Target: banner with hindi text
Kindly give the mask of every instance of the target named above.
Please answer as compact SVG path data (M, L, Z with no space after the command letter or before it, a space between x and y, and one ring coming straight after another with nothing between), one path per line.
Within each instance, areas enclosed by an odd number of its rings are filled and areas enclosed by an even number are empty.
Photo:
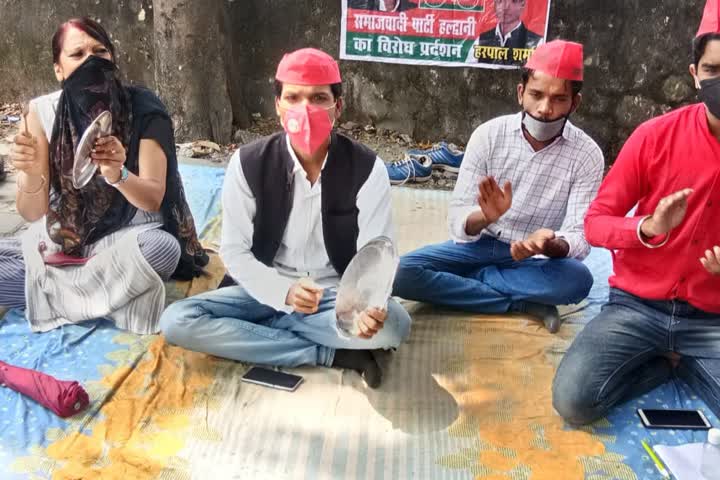
M551 0L342 0L342 7L340 59L409 64L490 68L516 68L523 65L534 49L546 40Z

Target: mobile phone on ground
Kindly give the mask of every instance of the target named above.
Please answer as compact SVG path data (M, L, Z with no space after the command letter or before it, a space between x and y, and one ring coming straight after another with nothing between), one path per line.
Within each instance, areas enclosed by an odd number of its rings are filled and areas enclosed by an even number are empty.
M701 410L675 409L638 409L637 412L646 428L692 429L705 430L710 429L712 426L705 415Z
M245 373L241 379L242 381L287 391L295 391L303 381L303 377L296 375L260 367L254 366Z

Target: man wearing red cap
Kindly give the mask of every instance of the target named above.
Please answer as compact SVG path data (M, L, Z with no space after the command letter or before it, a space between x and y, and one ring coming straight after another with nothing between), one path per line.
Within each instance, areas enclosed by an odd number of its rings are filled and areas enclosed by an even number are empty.
M583 220L586 210L600 183L604 166L603 155L596 143L567 119L580 103L583 67L582 45L558 40L540 46L529 59L517 90L521 113L497 118L480 125L470 138L450 205L448 218L451 241L422 248L402 257L394 288L394 295L478 313L520 312L538 317L553 334L561 325L556 305L577 303L587 296L593 281L590 271L580 262L591 250L583 235Z
M646 392L677 375L693 388L716 414L720 414L720 41L720 40L718 0L709 0L702 23L693 44L693 62L689 69L703 102L678 109L640 125L627 141L590 207L585 222L586 237L591 244L613 251L613 272L609 300L599 315L580 332L560 364L554 381L553 398L555 409L571 424L585 424L602 417L616 404Z
M342 108L340 71L334 59L318 49L302 49L283 56L276 73L276 110L285 131L241 147L233 156L228 167L223 190L223 227L220 253L234 285L176 303L165 312L160 323L168 341L194 350L236 360L278 366L320 365L354 369L361 373L369 386L378 387L382 374L371 350L395 348L409 335L410 317L398 303L391 299L386 308L369 308L359 319L360 338L348 338L338 333L335 309L335 286L358 249L377 236L393 238L389 179L384 164L373 151L332 130Z

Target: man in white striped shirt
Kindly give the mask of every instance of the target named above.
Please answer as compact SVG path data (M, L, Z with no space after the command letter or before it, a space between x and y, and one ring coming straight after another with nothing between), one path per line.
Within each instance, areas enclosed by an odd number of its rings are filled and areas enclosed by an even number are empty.
M581 261L591 251L583 232L584 215L600 184L604 167L603 153L591 138L569 122L568 118L579 106L581 99L583 57L581 44L557 40L539 47L528 61L517 93L522 113L496 118L479 126L469 141L450 205L448 221L451 241L425 247L402 257L394 287L394 295L478 313L523 312L542 320L549 331L555 333L561 325L556 305L577 303L586 297L592 285L592 275Z

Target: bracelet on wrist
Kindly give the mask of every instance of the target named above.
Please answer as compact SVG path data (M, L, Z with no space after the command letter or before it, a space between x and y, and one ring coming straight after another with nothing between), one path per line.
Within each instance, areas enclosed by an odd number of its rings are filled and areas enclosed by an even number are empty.
M111 186L116 187L126 182L129 176L129 170L125 167L127 166L123 165L120 171L120 175L118 179L114 182L110 182L106 177L105 179L106 183Z
M41 180L41 186L34 191L26 191L21 184L22 183L20 180L20 176L17 177L16 183L18 188L23 194L28 195L36 195L40 193L44 188L47 182L46 177L43 175L40 176Z
M648 248L652 249L659 248L665 245L669 240L670 236L670 232L666 233L664 238L661 242L657 244L653 244L646 241L643 234L642 230L642 226L646 221L652 217L652 215L647 215L639 221L637 228L637 234L638 238L643 245Z

